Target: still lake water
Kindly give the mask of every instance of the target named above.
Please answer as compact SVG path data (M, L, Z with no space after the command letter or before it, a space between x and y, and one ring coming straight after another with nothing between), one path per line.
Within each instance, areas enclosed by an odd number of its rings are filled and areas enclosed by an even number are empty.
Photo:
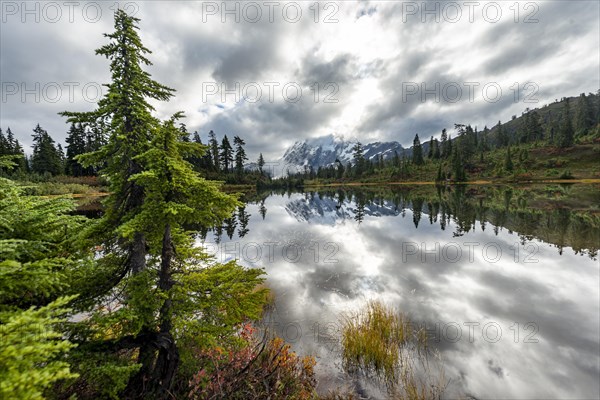
M598 188L591 188L583 198L597 211L568 209L569 189L559 187L540 190L495 188L473 190L461 188L435 194L435 189L366 191L338 191L263 195L253 200L222 228L207 235L203 245L221 261L236 258L244 265L266 269L267 283L275 295L274 308L265 324L292 344L293 349L302 355L314 355L318 361L316 369L321 393L337 386L349 387L364 398L385 398L381 391L366 379L348 378L341 366L339 339L340 313L359 309L367 300L377 299L410 316L414 323L428 330L432 346L440 352L448 385L444 397L528 399L600 397L600 272L597 252L600 240ZM566 199L555 205L556 196Z

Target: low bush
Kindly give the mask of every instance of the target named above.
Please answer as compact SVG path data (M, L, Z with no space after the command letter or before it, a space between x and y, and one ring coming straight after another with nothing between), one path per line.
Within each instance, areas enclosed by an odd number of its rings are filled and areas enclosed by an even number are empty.
M567 171L563 171L559 178L562 179L574 179L574 177L571 172L570 170L565 170Z
M245 324L240 335L242 343L239 347L225 348L217 346L203 351L198 354L198 359L205 367L193 376L189 384L190 389L188 395L189 399L283 399L311 399L316 398L315 386L316 382L313 369L316 362L313 357L300 357L290 350L290 346L280 338L257 340L254 335L255 331L250 324Z

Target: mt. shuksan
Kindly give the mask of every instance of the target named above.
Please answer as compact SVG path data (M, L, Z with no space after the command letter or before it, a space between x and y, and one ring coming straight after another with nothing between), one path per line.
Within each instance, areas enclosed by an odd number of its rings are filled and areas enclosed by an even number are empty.
M304 140L296 142L293 146L288 149L279 161L279 165L284 166L287 171L292 172L298 172L303 171L305 167L311 167L315 170L320 167L324 167L332 165L338 160L345 165L353 161L353 152L352 148L356 144L357 140L348 140L332 135L328 135L322 137ZM366 144L363 143L363 154L365 158L372 159L382 154L384 159L393 158L395 150L401 157L406 151L399 142L394 141L392 142L377 142Z

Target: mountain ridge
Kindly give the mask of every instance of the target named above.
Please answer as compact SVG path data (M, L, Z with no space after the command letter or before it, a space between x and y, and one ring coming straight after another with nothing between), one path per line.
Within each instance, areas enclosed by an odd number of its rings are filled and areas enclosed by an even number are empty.
M339 162L345 165L353 161L353 151L352 149L359 140L351 139L347 140L344 137L330 134L321 137L305 139L297 141L289 148L285 152L283 156L278 160L278 164L284 168L279 175L297 172L302 172L307 168L316 170L320 167L327 167ZM389 159L393 157L396 152L401 156L410 150L405 148L399 142L395 141L385 142L377 141L371 143L363 144L363 154L366 159L373 159L381 155L385 159Z

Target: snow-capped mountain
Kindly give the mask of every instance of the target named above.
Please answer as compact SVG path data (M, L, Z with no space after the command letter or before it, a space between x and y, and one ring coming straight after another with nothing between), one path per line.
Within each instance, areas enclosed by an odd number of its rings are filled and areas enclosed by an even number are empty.
M277 175L284 175L285 171L294 172L299 172L303 171L305 167L311 167L316 170L317 168L332 165L338 160L345 165L353 161L353 152L352 148L356 144L357 140L344 140L343 138L332 135L299 141L287 150L279 162L283 172ZM381 155L386 159L393 157L395 150L400 155L407 151L397 142L376 142L367 144L363 143L364 157L368 159Z

